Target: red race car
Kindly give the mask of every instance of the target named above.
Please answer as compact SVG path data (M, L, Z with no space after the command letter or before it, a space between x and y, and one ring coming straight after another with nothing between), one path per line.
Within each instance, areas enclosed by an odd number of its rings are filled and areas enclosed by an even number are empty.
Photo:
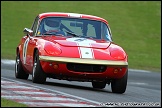
M105 88L106 84L111 84L112 92L115 93L123 93L126 91L128 72L128 58L126 53L119 45L115 44L112 40L112 35L108 23L105 19L95 16L83 14L74 13L53 12L49 12L45 13L42 13L37 16L36 17L32 25L31 29L25 28L23 32L25 33L16 49L15 77L18 78L27 80L30 73L32 76L32 83L45 83L47 77L57 79L72 81L83 81L92 82L93 89L94 88L102 89Z

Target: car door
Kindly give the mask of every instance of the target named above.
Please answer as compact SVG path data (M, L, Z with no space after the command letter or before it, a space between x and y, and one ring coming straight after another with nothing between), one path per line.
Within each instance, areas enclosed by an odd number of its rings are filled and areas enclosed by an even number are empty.
M36 40L35 35L37 31L39 18L37 17L36 17L32 26L31 29L33 31L33 35L32 36L28 36L25 41L24 46L25 46L24 49L24 53L25 51L24 56L26 57L26 61L24 62L26 66L28 71L31 72L32 71L33 63L33 57L34 49L36 44ZM26 56L25 54L26 52Z

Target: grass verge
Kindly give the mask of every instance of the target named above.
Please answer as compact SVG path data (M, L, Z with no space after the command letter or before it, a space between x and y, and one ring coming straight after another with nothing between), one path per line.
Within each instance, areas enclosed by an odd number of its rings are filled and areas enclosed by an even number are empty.
M1 98L1 107L29 107L27 105L20 103L18 103L14 101L3 98Z

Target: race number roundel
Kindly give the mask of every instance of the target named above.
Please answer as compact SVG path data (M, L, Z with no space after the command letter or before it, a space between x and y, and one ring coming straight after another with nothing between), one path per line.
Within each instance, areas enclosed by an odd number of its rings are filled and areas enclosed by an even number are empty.
M23 63L26 64L26 56L28 43L30 39L28 38L27 38L24 43L23 50Z
M91 43L96 43L96 41L84 38L68 38L65 40L78 43L79 43L79 45L83 46L81 45L86 46L88 46L86 47L90 46Z

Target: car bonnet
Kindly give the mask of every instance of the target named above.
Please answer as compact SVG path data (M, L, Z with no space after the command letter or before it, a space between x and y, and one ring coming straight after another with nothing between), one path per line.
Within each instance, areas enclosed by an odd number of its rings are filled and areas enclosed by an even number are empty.
M93 48L97 48L102 49L102 48L104 49L109 47L111 43L111 42L103 40L98 40L83 38L76 37L68 38L60 38L52 37L54 38L50 37L45 37L47 38L43 38L46 40L54 43L57 43L63 46L70 47L84 47Z

